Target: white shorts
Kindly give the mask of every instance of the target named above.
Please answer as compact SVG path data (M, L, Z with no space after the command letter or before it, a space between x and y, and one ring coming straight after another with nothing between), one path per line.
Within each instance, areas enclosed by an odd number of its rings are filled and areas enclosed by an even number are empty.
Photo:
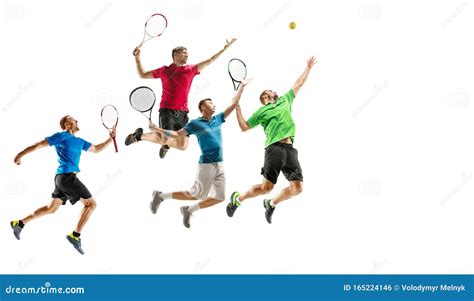
M225 179L223 162L217 162L215 163L207 163L199 164L197 171L196 178L195 182L190 191L190 194L198 199L202 200L207 199L209 195L212 187L213 191L210 197L220 200L225 200Z

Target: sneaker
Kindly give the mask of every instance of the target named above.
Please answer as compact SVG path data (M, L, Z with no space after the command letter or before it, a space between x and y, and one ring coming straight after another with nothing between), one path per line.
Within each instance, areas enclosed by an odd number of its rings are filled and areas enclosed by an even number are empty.
M150 203L150 208L152 213L155 215L160 205L163 201L164 200L160 197L161 191L156 191L155 189L152 194L152 200Z
M81 246L81 239L78 237L73 236L72 232L71 234L67 235L66 237L67 239L79 253L83 255L84 253Z
M169 147L168 145L164 145L160 148L159 155L162 160L166 155L167 151L168 153Z
M265 217L268 223L271 224L272 222L272 216L275 209L275 207L272 207L270 204L271 199L265 199L263 202L263 203L265 210Z
M19 239L20 241L20 234L23 228L19 226L19 221L11 221L10 223L11 227L13 230L14 235L18 241Z
M181 213L183 216L183 223L186 228L190 228L191 227L190 223L190 219L192 215L188 210L189 208L189 206L182 206L180 209Z
M231 200L226 207L226 211L228 216L231 217L233 216L239 205L237 201L237 198L241 196L240 195L238 192L233 192L231 196Z
M143 129L141 128L137 128L134 133L128 135L125 140L125 145L127 145L127 146L133 143L135 143L141 140L141 137L143 133Z

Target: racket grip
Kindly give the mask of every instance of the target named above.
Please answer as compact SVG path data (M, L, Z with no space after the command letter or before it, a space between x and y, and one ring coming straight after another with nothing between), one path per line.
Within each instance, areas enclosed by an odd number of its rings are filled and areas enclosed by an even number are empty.
M137 46L136 49L140 49L143 45L143 41L142 43L139 43L141 44ZM135 57L136 56L135 49L132 53Z
M116 154L118 151L118 149L115 137L113 139L112 137L115 149Z

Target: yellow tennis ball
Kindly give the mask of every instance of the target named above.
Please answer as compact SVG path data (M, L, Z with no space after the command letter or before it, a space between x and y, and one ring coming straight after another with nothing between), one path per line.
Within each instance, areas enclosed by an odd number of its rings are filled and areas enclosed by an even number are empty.
M296 27L296 23L294 22L290 22L289 25L290 30L291 29L295 29Z

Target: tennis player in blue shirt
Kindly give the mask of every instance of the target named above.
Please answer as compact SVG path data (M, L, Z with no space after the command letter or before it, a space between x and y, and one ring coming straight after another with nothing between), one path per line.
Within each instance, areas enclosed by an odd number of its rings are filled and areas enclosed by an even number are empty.
M52 194L52 200L50 204L37 209L31 214L20 220L15 220L10 223L16 239L20 240L20 234L26 224L32 220L48 214L54 213L61 205L65 205L68 199L72 205L79 201L84 205L79 221L74 231L65 237L80 254L84 254L81 244L80 232L90 217L96 206L96 202L87 188L77 177L77 173L80 172L79 166L80 158L82 151L92 152L96 153L100 152L109 145L115 135L115 131L111 133L109 138L104 142L98 145L94 145L74 135L79 131L78 122L72 116L66 115L60 121L60 126L64 131L56 133L35 144L28 147L16 155L14 162L19 166L23 156L46 146L54 146L57 152L59 165L55 177L55 188Z
M150 208L153 214L156 214L158 208L165 199L188 200L201 200L190 206L183 206L180 208L183 218L183 223L185 227L190 228L190 219L194 211L215 205L225 200L225 179L223 163L223 155L221 125L237 106L244 88L251 80L247 80L241 84L229 107L226 108L225 111L213 116L215 112L215 106L209 98L201 100L198 105L200 111L202 116L189 122L181 129L177 131L166 130L158 127L150 122L150 129L170 138L176 138L188 135L196 135L201 151L196 179L194 184L190 191L181 191L165 193L155 190L152 195L152 200L150 204ZM212 187L214 191L214 195L208 196Z

